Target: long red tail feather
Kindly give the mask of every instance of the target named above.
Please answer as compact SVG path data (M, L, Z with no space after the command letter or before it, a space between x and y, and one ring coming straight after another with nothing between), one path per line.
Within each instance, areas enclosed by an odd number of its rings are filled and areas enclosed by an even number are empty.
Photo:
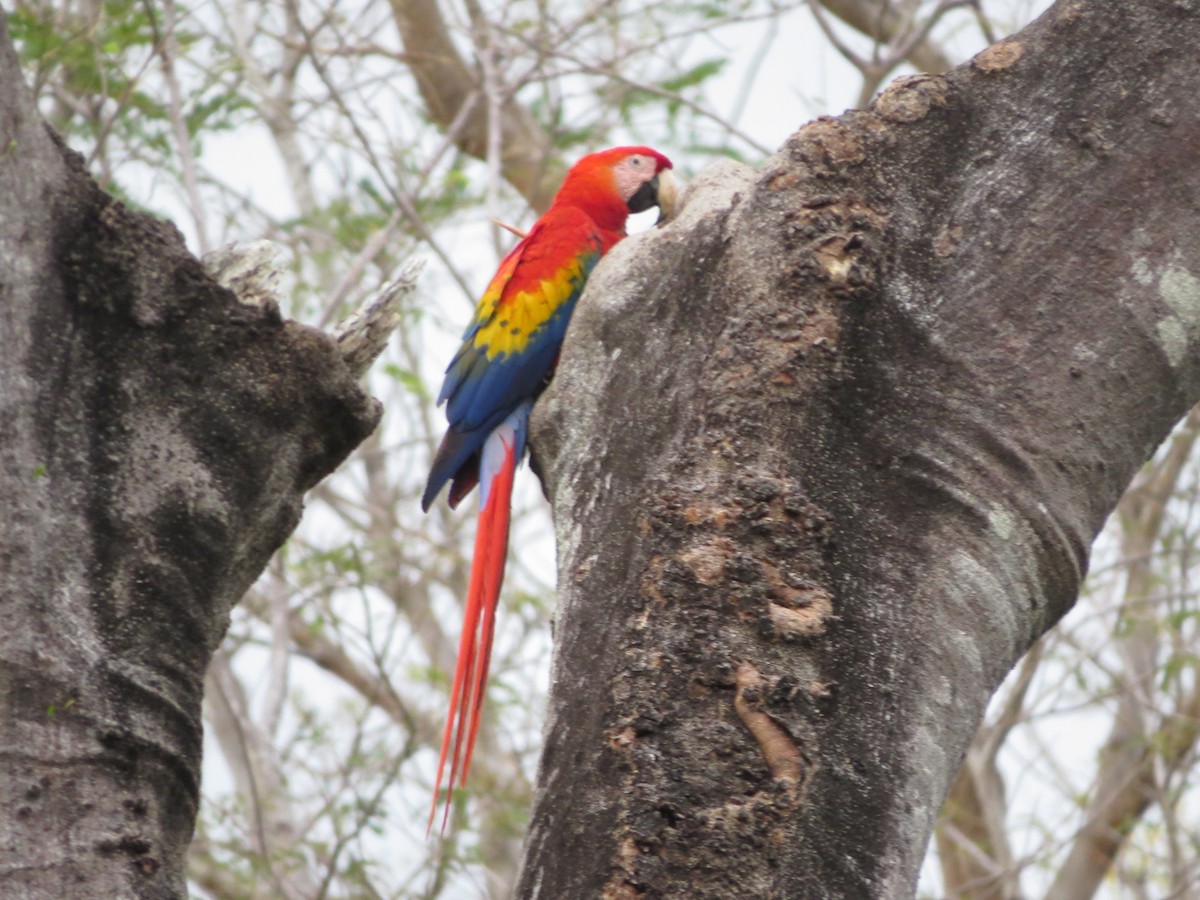
M497 605L506 562L512 489L518 453L512 442L505 442L504 457L487 490L487 496L478 521L473 560L456 665L439 759L427 834L431 831L436 814L446 760L451 760L442 823L443 832L447 824L455 785L463 783L468 774L479 725L491 654Z

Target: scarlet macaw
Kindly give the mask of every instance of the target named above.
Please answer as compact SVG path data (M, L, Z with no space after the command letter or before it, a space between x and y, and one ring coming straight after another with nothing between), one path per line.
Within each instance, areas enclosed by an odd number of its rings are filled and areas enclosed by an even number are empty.
M446 402L449 426L434 459L421 505L426 512L447 481L451 482L449 502L452 509L479 483L481 508L461 638L437 772L430 827L448 754L451 760L445 815L455 783L466 780L477 732L490 658L496 608L505 565L512 485L516 466L524 455L531 408L556 363L569 319L587 278L601 256L625 236L627 216L660 205L659 189L673 197L669 158L646 146L615 147L583 157L571 168L548 210L504 259L477 306L461 346L448 367L438 403Z

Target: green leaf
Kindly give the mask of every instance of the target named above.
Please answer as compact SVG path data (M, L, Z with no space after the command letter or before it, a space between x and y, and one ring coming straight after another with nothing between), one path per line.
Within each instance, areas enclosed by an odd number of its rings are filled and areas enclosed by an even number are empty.
M699 85L718 74L724 69L729 60L724 59L711 59L700 63L688 71L674 77L661 81L659 85L662 89L674 93L679 93L690 87L694 87Z
M385 374L397 381L406 391L421 399L427 399L431 396L424 383L416 373L390 362L383 367Z

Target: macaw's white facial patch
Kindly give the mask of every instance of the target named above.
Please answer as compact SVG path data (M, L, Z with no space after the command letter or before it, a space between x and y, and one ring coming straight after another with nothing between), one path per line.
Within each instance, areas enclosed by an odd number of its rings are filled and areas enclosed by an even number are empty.
M657 174L657 160L650 156L641 154L630 154L615 165L613 170L615 186L620 197L627 203L642 186Z

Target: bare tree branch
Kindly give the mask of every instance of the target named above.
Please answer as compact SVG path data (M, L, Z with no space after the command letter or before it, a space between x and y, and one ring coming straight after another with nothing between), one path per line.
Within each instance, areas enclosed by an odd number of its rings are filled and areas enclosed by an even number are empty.
M451 39L440 7L436 0L391 0L391 6L405 49L405 57L432 118L445 129L462 116L464 108L480 106L479 115L466 115L457 139L460 150L478 159L487 161L489 154L488 116L480 102L481 92L476 79ZM504 130L501 154L501 166L506 180L516 188L535 210L542 211L547 207L561 180L565 165L553 147L551 139L522 105L508 99L500 117Z
M1162 458L1146 468L1116 509L1122 528L1122 554L1129 560L1120 623L1113 638L1124 662L1113 725L1099 756L1100 763L1080 830L1046 897L1052 900L1084 900L1093 896L1111 869L1119 851L1148 808L1158 797L1156 768L1159 758L1170 769L1192 750L1197 736L1200 690L1195 690L1158 726L1152 721L1157 660L1163 632L1152 599L1158 581L1151 563L1154 548L1159 541L1169 501L1200 434L1200 409L1194 408L1188 415L1187 427L1176 433Z
M820 4L840 19L881 44L890 44L895 37L902 23L902 18L889 0L820 0ZM955 64L937 45L929 40L926 33L908 47L902 57L920 71L935 74L946 72Z

